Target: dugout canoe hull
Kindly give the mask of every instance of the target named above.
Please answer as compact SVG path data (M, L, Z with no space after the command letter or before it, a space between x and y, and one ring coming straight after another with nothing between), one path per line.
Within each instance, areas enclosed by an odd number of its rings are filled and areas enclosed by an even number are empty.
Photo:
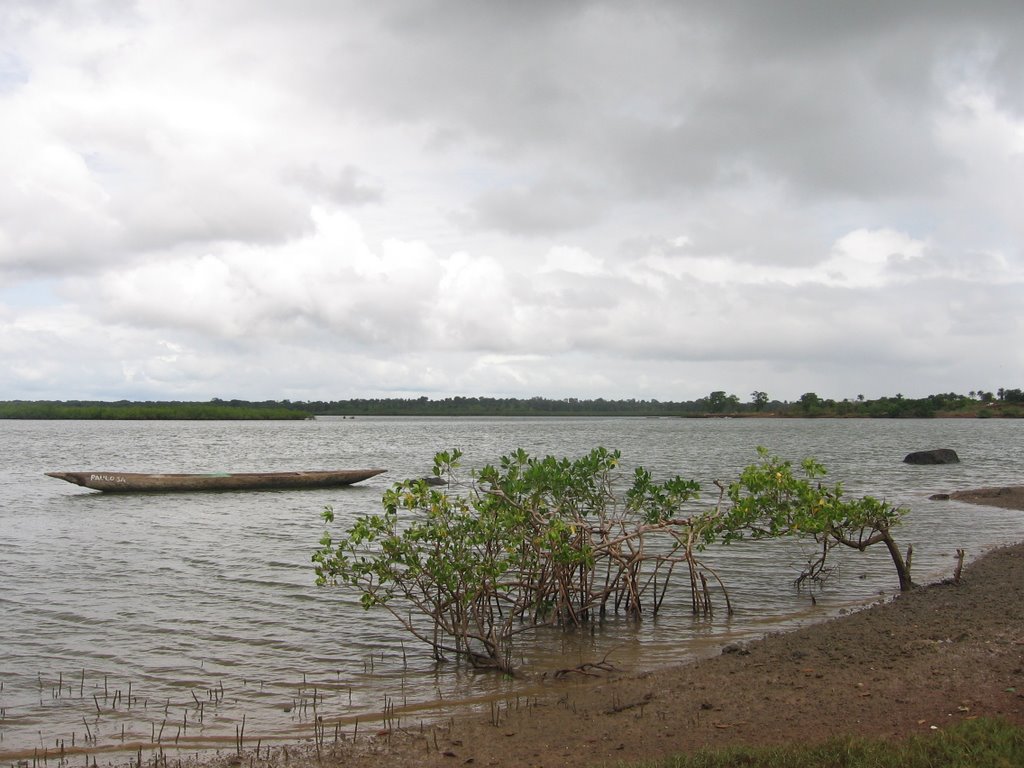
M347 470L245 473L175 474L92 471L76 472L49 472L45 475L84 487L105 492L173 492L270 490L326 488L351 485L383 473L385 469L353 469Z

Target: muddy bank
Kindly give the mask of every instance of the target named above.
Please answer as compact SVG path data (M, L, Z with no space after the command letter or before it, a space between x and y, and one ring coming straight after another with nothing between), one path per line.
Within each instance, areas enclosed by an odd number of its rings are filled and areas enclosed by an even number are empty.
M949 498L970 503L981 504L1009 509L1024 510L1024 486L1013 486L991 487L959 491L955 491L949 494Z

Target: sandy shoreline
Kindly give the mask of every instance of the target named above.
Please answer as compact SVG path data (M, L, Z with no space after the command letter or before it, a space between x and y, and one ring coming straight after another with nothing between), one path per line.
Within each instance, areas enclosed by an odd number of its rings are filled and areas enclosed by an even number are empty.
M343 764L347 766L610 766L716 746L818 741L842 735L896 737L929 732L970 717L999 717L1024 726L1024 547L1023 543L988 552L965 568L961 579L917 588L891 602L727 650L713 658L639 675L604 674L601 678L571 674L549 683L540 693L500 699L486 712L468 711L434 727L402 724L382 731L380 721L360 731L359 740L334 742L330 724L318 754L313 741L263 749L258 758L248 743L241 758L232 751L197 756L205 765L292 766ZM1024 485L1011 488L954 492L951 498L1024 510ZM168 765L176 764L178 757L167 755Z

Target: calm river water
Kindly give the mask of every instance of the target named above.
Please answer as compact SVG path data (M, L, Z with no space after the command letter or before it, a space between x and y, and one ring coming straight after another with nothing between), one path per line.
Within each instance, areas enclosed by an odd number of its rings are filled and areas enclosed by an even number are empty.
M392 706L407 723L437 716L449 704L518 694L537 682L509 681L430 661L429 653L401 634L383 613L364 612L344 590L316 588L310 559L323 529L320 510L333 504L342 524L356 515L378 510L382 492L391 482L428 473L436 450L463 448L466 466L478 466L520 446L534 453L577 456L598 445L621 449L626 465L643 464L661 478L678 473L705 483L731 479L755 458L758 444L792 460L814 455L852 492L883 496L912 510L897 540L915 546L914 569L918 582L950 576L957 546L973 557L998 544L1024 539L1024 514L927 498L930 494L968 487L1024 482L1024 422L983 420L374 419L320 418L306 423L0 421L0 760L82 746L113 750L159 741L162 748L233 747L244 720L244 742L312 736L316 716L350 734L360 718L366 730L379 727L381 710ZM608 657L621 669L651 668L711 652L722 643L833 615L842 608L892 593L897 580L883 553L845 556L839 575L815 590L816 606L791 583L807 552L799 546L740 545L707 554L730 588L736 612L697 622L682 604L638 625L611 620L593 633L544 632L530 645L525 662L538 672ZM42 475L54 470L195 471L254 471L386 467L388 473L351 488L318 491L120 496L90 492ZM915 468L901 462L907 451L938 447L956 449L961 465Z

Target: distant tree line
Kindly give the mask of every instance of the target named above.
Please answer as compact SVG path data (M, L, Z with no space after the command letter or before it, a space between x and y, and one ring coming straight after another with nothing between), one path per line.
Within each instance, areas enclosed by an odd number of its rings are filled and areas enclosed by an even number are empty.
M290 407L287 403L275 402L252 403L240 401L225 402L217 399L208 402L56 401L0 401L0 418L13 419L146 420L291 420L312 418L310 413Z
M961 395L953 393L930 395L924 398L906 398L901 394L869 401L863 395L840 401L823 398L812 392L805 393L795 402L775 400L763 391L754 391L747 402L724 391L713 391L708 396L689 401L578 399L455 397L433 400L424 396L410 399L392 398L292 403L291 405L318 415L369 416L616 416L700 418L715 417L853 417L886 418L981 417L1024 417L1024 392L1020 389L1000 389L997 394L981 391Z
M847 399L840 401L819 398L814 392L805 393L791 408L796 410L795 415L810 417L928 418L939 417L1024 417L1024 392L1020 389L1008 389L1000 388L997 394L985 391L972 391L965 395L954 393L935 394L922 398L908 398L900 394L869 400L860 395L853 400Z
M549 417L590 416L713 418L718 417L851 418L1024 417L1024 390L1000 388L995 392L980 390L962 394L952 393L936 394L921 398L908 398L900 394L870 400L861 395L839 401L808 392L795 401L780 401L761 391L753 391L746 402L720 389L693 401L578 399L464 397L364 398L330 401L255 401L214 399L208 402L0 401L0 418L42 419L225 420L302 419L322 415L349 416L432 416Z
M699 415L702 409L700 402L667 402L631 399L619 400L567 398L557 399L534 397L525 399L457 396L434 400L422 396L417 398L363 398L340 401L324 401L297 403L293 405L318 415L442 416L670 416Z

